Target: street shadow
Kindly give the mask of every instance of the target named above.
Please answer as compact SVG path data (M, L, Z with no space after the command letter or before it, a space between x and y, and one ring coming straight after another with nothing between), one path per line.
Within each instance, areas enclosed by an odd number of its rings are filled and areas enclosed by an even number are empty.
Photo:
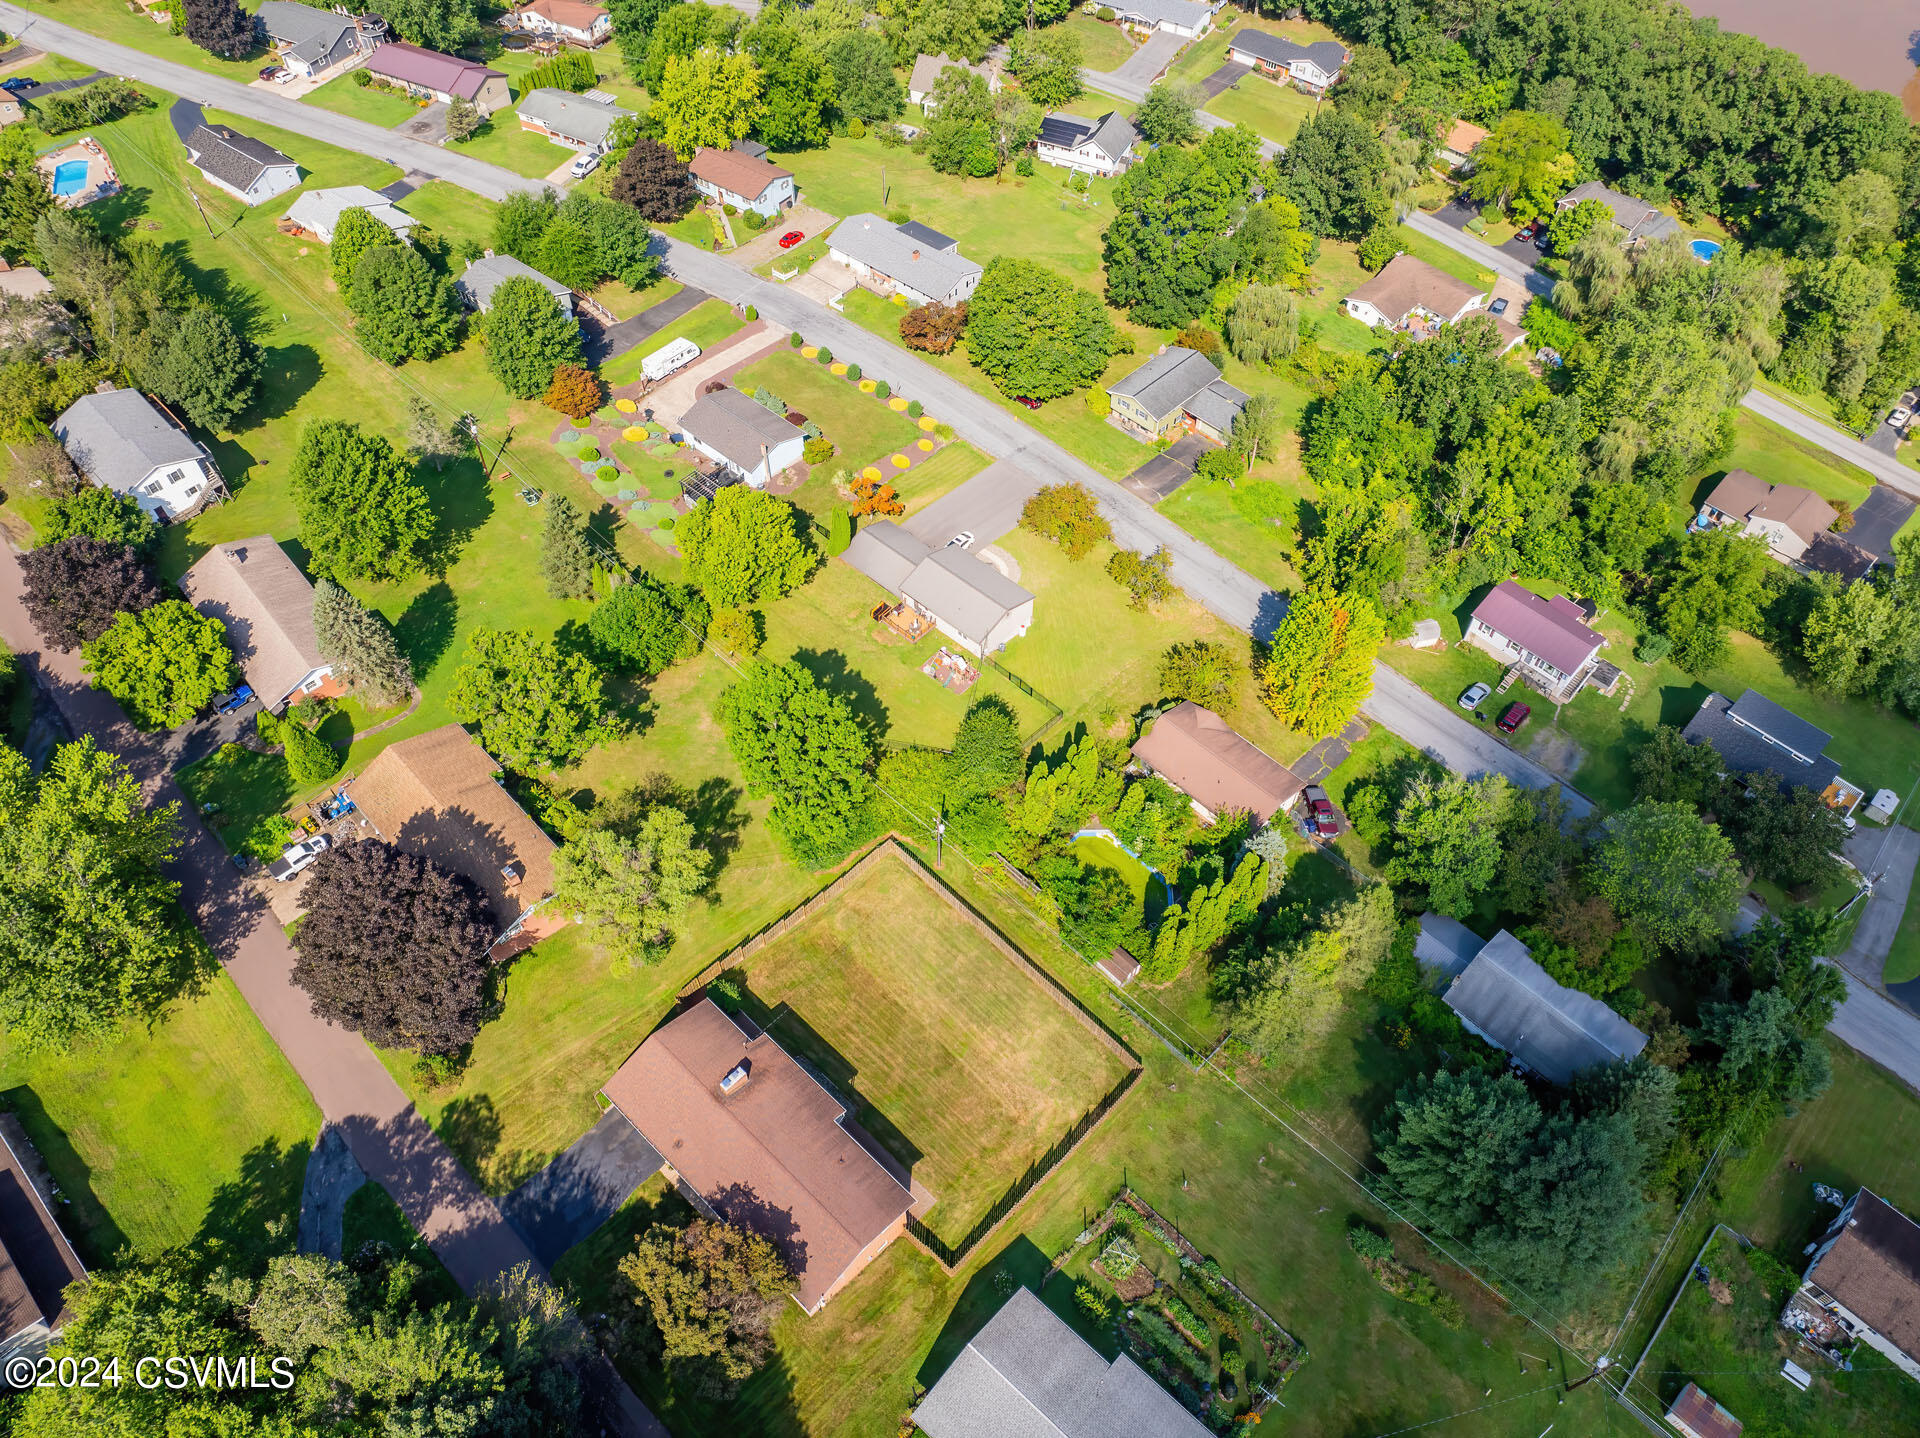
M846 702L857 720L876 743L884 743L890 728L889 715L872 682L852 666L844 653L838 650L799 649L793 654L792 660L810 673L823 689Z
M282 1147L278 1139L268 1139L242 1156L239 1173L216 1188L193 1241L196 1247L216 1243L227 1253L247 1260L291 1250L293 1246L307 1161L313 1145L307 1140Z
M425 677L449 651L458 625L459 606L457 597L444 579L438 579L413 600L394 628L400 648L407 658L417 679Z
M92 1166L76 1151L63 1130L47 1113L37 1093L26 1084L0 1092L0 1107L17 1118L56 1189L55 1217L61 1229L89 1269L117 1266L131 1254L131 1242L92 1189Z

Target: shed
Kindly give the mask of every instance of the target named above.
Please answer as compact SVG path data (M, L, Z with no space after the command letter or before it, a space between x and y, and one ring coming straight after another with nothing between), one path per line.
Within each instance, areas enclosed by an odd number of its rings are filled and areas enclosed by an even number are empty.
M1118 987L1125 988L1137 975L1141 966L1138 960L1124 947L1114 946L1106 958L1100 960L1096 966L1100 972Z

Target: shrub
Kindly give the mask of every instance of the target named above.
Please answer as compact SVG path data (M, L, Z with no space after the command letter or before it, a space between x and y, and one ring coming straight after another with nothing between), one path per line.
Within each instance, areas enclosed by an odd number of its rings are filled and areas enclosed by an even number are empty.
M896 225L902 225L910 222L911 218L910 210L903 206L889 211L887 216L889 223Z
M581 446L575 457L582 462L590 463L598 460L602 457L596 445L588 444Z
M723 212L729 218L736 217L739 213L737 207L730 203L723 203Z
M749 210L743 214L742 221L745 228L752 232L759 232L765 229L767 222L764 216L755 211Z
M669 515L661 519L657 527L663 531L671 531L675 525L675 516Z
M917 399L909 402L906 412L910 418L918 420L924 413L923 405Z
M1377 272L1396 256L1400 248L1395 231L1382 224L1369 232L1360 243L1357 256L1362 267L1371 272Z
M357 87L365 88L371 85L373 78L369 72L364 69L358 69L351 73L353 82Z
M1089 411L1097 417L1105 417L1111 413L1111 400L1106 390L1097 385L1086 391L1085 401Z
M738 980L731 975L723 973L710 981L706 987L706 995L729 1012L737 1011L743 1003L744 991Z
M1074 1297L1077 1304L1090 1318L1099 1323L1106 1323L1111 1318L1111 1302L1089 1283L1081 1283L1076 1286Z
M1151 1311L1142 1311L1136 1314L1135 1321L1139 1328L1162 1353L1190 1373L1197 1381L1204 1383L1210 1375L1207 1363L1183 1337L1159 1314Z
M1368 1225L1356 1223L1349 1226L1346 1237L1350 1246L1360 1257L1380 1261L1391 1261L1394 1256L1393 1244L1387 1237Z
M757 611L747 609L727 608L715 611L709 624L708 637L718 648L737 658L750 658L757 654L764 643L763 623Z
M803 457L808 465L817 465L832 459L835 453L835 447L830 440L823 437L807 440L803 450Z
M610 463L600 465L595 471L595 478L602 482L611 482L617 478L618 471L615 465Z
M1070 483L1045 487L1035 493L1024 506L1020 521L1021 527L1059 544L1070 559L1082 559L1096 544L1111 538L1111 526L1099 510L1091 492L1081 485Z
M800 349L804 344L803 336L799 332L795 331L790 333L788 341L791 348Z
M1660 633L1649 632L1641 638L1634 651L1634 657L1642 663L1651 664L1656 663L1668 656L1672 648L1672 643L1669 637Z
M1096 12L1096 18L1102 21L1111 23L1116 17L1116 11L1110 6L1100 6Z
M564 364L556 368L543 400L548 407L574 418L590 416L601 404L603 397L600 381L592 371L578 365Z
M1210 1345L1213 1337L1210 1325L1198 1315L1176 1294L1163 1291L1160 1295L1162 1307L1166 1314L1201 1345Z
M756 307L751 304L745 307L743 314L745 319L749 322L757 321L759 317L757 311Z
M885 401L891 397L891 389L889 383L883 380L876 383L875 394L876 398Z
M833 361L832 352L827 348L823 347L819 350L818 357L818 362L824 366L829 366Z
M1032 154L1022 153L1015 163L1015 174L1020 177L1031 177L1035 171L1035 163Z
M861 367L857 364L849 364L847 371L846 377L849 381L857 383L862 377Z
M867 127L865 121L858 116L854 116L848 123L848 136L853 139L863 139L867 133Z

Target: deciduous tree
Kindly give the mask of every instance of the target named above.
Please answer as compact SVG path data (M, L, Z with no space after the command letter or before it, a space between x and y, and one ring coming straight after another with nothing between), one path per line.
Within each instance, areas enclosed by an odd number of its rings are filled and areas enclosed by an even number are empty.
M558 302L536 279L516 275L497 286L482 324L489 370L516 397L529 400L545 392L559 366L580 363L582 352L579 325L563 313Z
M101 637L121 612L135 612L161 602L164 593L148 567L133 548L78 535L30 550L20 558L26 610L46 644L65 652Z
M1730 651L1729 634L1733 629L1750 628L1758 621L1762 581L1769 563L1765 541L1732 529L1712 528L1681 539L1657 601L1661 632L1672 641L1674 662L1690 673L1699 674L1721 663Z
M1081 388L1100 377L1119 340L1101 300L1036 262L1002 256L990 261L969 303L965 343L970 360L1006 394L1044 400Z
M758 660L721 696L720 713L730 746L754 796L772 796L768 824L787 851L800 863L819 868L844 856L856 838L856 823L869 791L872 741L844 699L828 691L801 665Z
M1743 882L1732 844L1718 828L1686 804L1647 800L1609 817L1589 870L1593 887L1624 920L1638 928L1649 940L1671 948L1698 948L1722 935L1733 918Z
M363 207L353 206L342 210L335 224L328 251L331 273L337 288L344 293L349 289L359 260L366 251L377 246L397 246L399 242L393 231Z
M131 494L122 495L104 487L87 484L68 496L59 499L48 507L38 528L41 543L47 546L68 538L80 536L131 548L144 559L159 545L159 529Z
M1023 507L1020 521L1021 527L1057 543L1070 559L1084 558L1095 546L1112 539L1111 525L1099 509L1092 493L1080 483L1070 482L1042 487L1031 496Z
M383 16L398 37L426 49L449 53L474 44L481 39L481 25L477 0L383 0Z
M658 960L673 943L686 910L708 884L712 856L696 843L696 832L685 814L668 804L650 806L635 822L618 823L598 822L572 836L555 854L555 900L562 908L581 912L600 931L621 964L628 965Z
M610 193L614 200L632 206L648 221L667 223L685 216L698 201L699 195L689 175L687 165L676 157L672 148L648 136L639 137L622 158L612 181Z
M651 112L662 139L683 160L690 160L701 147L726 149L752 129L764 110L762 77L752 57L743 53L726 54L704 48L687 57L668 58Z
M200 613L183 600L166 600L134 612L121 612L104 632L83 646L83 667L93 685L110 693L137 726L144 729L174 728L187 723L233 681L233 663L223 624L217 619Z
M1255 675L1269 708L1288 725L1316 737L1335 733L1352 718L1371 689L1375 651L1385 639L1384 620L1378 608L1368 599L1309 588L1295 595Z
M1318 236L1358 240L1374 227L1386 213L1386 202L1381 186L1388 159L1380 139L1370 127L1353 116L1334 110L1306 120L1277 168L1281 191L1298 209L1305 227Z
M236 0L182 0L185 34L192 43L211 54L226 59L239 59L249 54L258 43L256 17L241 8Z
M1570 185L1578 171L1577 161L1567 151L1568 135L1564 126L1551 116L1522 110L1509 111L1475 151L1473 169L1466 182L1467 193L1480 200L1497 202L1517 220L1525 222L1550 211L1554 200Z
M1160 688L1164 695L1190 701L1220 713L1231 713L1238 703L1238 687L1246 669L1226 645L1206 640L1193 640L1173 644L1162 654L1159 669Z
M596 652L609 667L651 676L699 652L710 617L709 606L699 593L690 587L666 584L643 574L596 605L587 625Z
M818 50L803 38L785 11L766 11L743 33L743 47L761 72L763 107L755 122L756 131L767 145L782 152L824 145L828 139L827 113L836 98L835 73Z
M419 250L408 246L376 246L364 252L356 262L347 299L356 320L356 336L372 355L392 365L408 359L431 360L450 351L457 341L461 319L460 307L447 277L435 273Z
M637 1241L635 1251L620 1260L619 1271L638 1307L660 1335L670 1385L712 1402L726 1399L772 1354L771 1325L796 1283L774 1245L749 1229L695 1218L684 1231L657 1224Z
M395 580L417 572L434 529L432 510L406 459L388 440L344 420L313 420L303 430L290 467L290 486L314 572L341 578Z
M598 377L590 370L578 365L560 365L555 371L542 402L558 412L577 418L585 418L599 408L604 398L603 388Z
M739 608L779 598L805 581L819 563L819 555L803 537L795 510L787 500L740 484L724 487L682 520L676 536L685 561L685 573L716 609Z
M843 32L825 43L824 55L835 76L836 105L844 115L871 123L895 119L903 111L907 94L893 68L891 51L883 34L863 28Z
M933 302L908 309L898 321L901 340L910 348L926 352L943 354L951 351L960 339L967 323L968 307L966 300L950 305L940 302Z
M1269 368L1292 355L1298 345L1299 321L1296 297L1288 290L1277 285L1250 285L1234 301L1226 316L1226 338L1235 357L1244 363Z
M1177 590L1170 577L1171 555L1166 546L1160 546L1148 555L1121 548L1109 557L1107 568L1109 576L1128 591L1130 608L1144 611L1171 599Z
M1077 98L1083 90L1080 74L1085 57L1078 33L1063 25L1039 30L1019 30L1014 33L1007 69L1019 82L1022 93L1034 103L1048 109L1058 108Z
M1392 825L1396 850L1386 870L1391 881L1424 886L1431 909L1458 918L1472 913L1477 898L1493 886L1501 867L1501 834L1514 802L1512 787L1503 775L1494 774L1475 780L1453 773L1437 779L1422 773L1407 786Z
M1135 114L1133 124L1140 136L1155 145L1186 144L1196 140L1200 133L1196 116L1202 97L1195 88L1170 81L1162 81L1150 87Z
M224 430L248 406L256 391L263 361L260 349L237 333L222 312L206 304L196 304L183 312L165 315L147 333L144 353L137 369L148 388L164 401L178 408L190 422L212 431Z
M601 672L589 659L562 650L554 640L522 630L481 629L471 639L448 696L449 710L463 723L477 723L484 748L501 761L523 771L563 768L579 761L594 745L615 734L617 726L607 709Z

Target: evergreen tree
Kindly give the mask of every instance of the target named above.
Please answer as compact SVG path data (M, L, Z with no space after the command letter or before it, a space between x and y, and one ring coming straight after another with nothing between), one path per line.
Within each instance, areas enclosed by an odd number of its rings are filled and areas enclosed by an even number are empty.
M331 663L336 678L364 695L373 707L385 707L403 702L413 690L412 665L398 647L392 630L380 615L362 605L348 590L323 575L314 586L313 619L319 653Z
M592 593L593 558L586 542L584 518L574 504L563 495L548 495L540 556L540 568L550 596L561 599L586 597Z

